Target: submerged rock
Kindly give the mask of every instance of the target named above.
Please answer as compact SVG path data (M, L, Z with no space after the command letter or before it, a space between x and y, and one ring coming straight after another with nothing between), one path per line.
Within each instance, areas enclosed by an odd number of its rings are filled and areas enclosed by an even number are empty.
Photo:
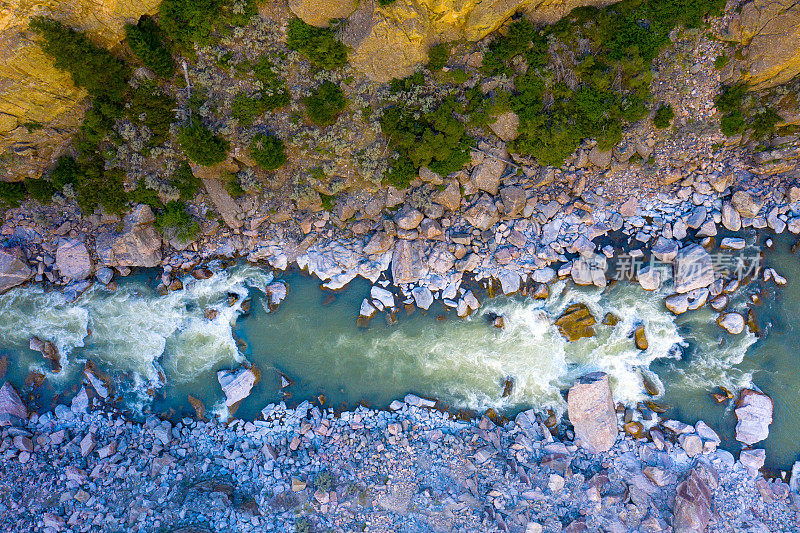
M0 294L11 288L19 285L25 282L34 276L34 271L30 267L24 252L20 246L13 246L11 247L0 247Z
M0 390L0 426L17 425L24 423L28 417L28 410L15 389L9 382L5 382Z
M773 402L768 396L758 391L750 389L743 389L736 403L735 414L738 422L735 429L736 440L748 445L752 445L767 438L769 433L769 427L773 418Z
M593 327L596 323L596 320L587 306L582 303L577 303L569 306L559 318L554 322L561 334L569 341L573 341L587 337L592 337L596 334Z
M257 375L253 368L241 368L234 372L223 370L217 371L217 377L219 382L226 397L225 405L230 406L234 405L248 396L258 379Z
M607 451L613 446L618 434L617 419L608 377L604 372L593 372L578 379L569 391L567 400L568 406L568 417L574 427L576 441L591 453L599 453Z

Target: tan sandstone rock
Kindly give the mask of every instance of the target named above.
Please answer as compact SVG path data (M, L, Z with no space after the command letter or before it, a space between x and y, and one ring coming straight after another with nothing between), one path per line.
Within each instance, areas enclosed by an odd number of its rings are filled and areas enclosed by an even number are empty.
M618 432L617 421L612 395L607 374L600 372L593 372L578 379L568 393L568 417L574 427L576 440L580 442L580 445L592 453L601 453L609 450L616 440Z

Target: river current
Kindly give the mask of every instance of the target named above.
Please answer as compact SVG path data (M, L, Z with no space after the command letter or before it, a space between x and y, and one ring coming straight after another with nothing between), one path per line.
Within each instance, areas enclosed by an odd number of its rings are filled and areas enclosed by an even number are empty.
M209 410L225 415L216 371L249 361L260 369L262 378L235 416L253 420L265 404L283 400L292 403L324 397L328 407L352 407L361 402L379 408L409 392L438 398L454 409L483 410L492 407L508 414L529 407L565 411L564 393L577 376L599 369L610 374L616 400L632 406L648 397L643 384L643 375L662 391L657 401L672 406L668 414L690 423L702 418L725 437L728 449L736 449L732 404L717 404L709 395L721 386L732 390L755 385L774 398L776 415L768 440L758 445L767 448L768 466L785 469L800 458L800 405L796 400L800 383L798 311L800 307L800 259L790 251L791 236L780 236L764 261L790 280L784 288L758 281L738 291L727 309L745 312L752 293L761 292L763 304L753 307L763 334L729 335L715 324L716 313L707 307L675 317L662 303L670 288L648 293L634 283L620 282L603 289L578 287L562 280L551 285L546 301L523 297L483 299L482 309L464 321L437 302L427 313L398 311L398 323L390 326L380 313L366 329L355 324L361 302L371 286L360 278L336 294L320 291L319 281L297 272L275 274L262 267L243 264L222 270L206 281L185 276L183 289L161 297L156 290L157 271L144 271L119 280L113 292L96 283L74 302L67 302L62 294L34 284L0 295L0 353L8 362L7 377L22 391L31 370L47 376L35 399L42 405L73 396L87 360L112 377L126 407L134 413L169 412L177 416L193 412L187 395L201 399ZM566 342L553 323L566 307L577 302L586 304L598 320L595 337ZM61 372L53 373L47 360L27 346L33 335L53 342L63 356ZM275 278L287 283L288 297L277 309L270 312L264 290ZM644 352L636 348L631 333L643 323L649 346ZM622 320L614 327L599 321L609 311ZM489 316L503 315L505 329L491 327ZM511 394L503 396L504 384L513 380ZM282 389L281 374L294 383ZM246 314L241 307L246 298L252 303ZM215 319L205 318L209 309L217 311Z

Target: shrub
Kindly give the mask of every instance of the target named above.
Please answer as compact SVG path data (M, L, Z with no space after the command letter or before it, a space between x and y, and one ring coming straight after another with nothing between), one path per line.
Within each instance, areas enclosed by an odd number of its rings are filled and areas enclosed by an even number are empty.
M126 40L129 46L138 59L158 76L163 77L171 77L175 69L175 65L169 48L163 40L164 35L162 30L151 16L143 14L136 25L130 24L125 25Z
M24 182L6 182L0 181L0 202L4 207L11 208L19 207L19 205L26 199L26 188Z
M131 99L128 110L128 116L132 122L143 124L151 131L152 137L149 142L149 146L157 146L163 144L169 136L170 126L174 119L175 100L171 97L158 91L152 85L144 84L132 91Z
M768 107L762 111L755 114L750 118L750 125L753 129L753 138L761 139L775 133L775 126L783 120L774 108Z
M56 191L56 189L51 182L43 178L35 179L28 176L25 180L25 185L28 195L41 204L49 204L53 195Z
M128 199L123 187L124 173L119 170L105 170L103 160L97 153L92 153L83 156L79 162L80 168L75 185L77 204L85 214L92 214L98 206L102 206L107 212L114 214L122 214L125 210Z
M212 166L226 160L229 145L228 141L212 133L208 128L196 120L181 129L178 135L178 140L186 156L193 161L198 164L206 166Z
M57 190L61 190L66 184L76 184L79 168L74 158L67 155L61 155L58 159L50 175L52 184Z
M311 64L319 68L331 70L339 68L345 65L347 61L347 47L337 39L333 30L329 28L319 28L308 24L298 18L294 18L289 23L287 31L287 47L304 55Z
M279 92L257 97L250 97L243 93L237 94L232 104L232 114L241 125L250 125L256 116L260 115L278 108L284 107L290 103L290 98L288 94L284 89Z
M128 194L128 200L133 204L145 204L149 206L154 210L163 208L163 205L157 192L154 190L147 187L143 179L140 179L135 189Z
M413 74L405 78L395 78L390 81L390 89L392 93L405 92L411 91L413 87L425 84L425 78L422 72L418 71Z
M180 48L186 51L192 50L195 43L202 45L210 43L215 21L223 4L223 0L164 0L159 7L160 21L168 36L176 42Z
M168 238L174 237L186 241L193 240L199 232L199 224L186 210L186 204L180 201L172 200L165 205L162 212L157 215L155 223L156 227Z
M103 97L113 101L120 101L127 89L127 83L131 73L128 66L109 51L92 43L85 34L74 30L58 21L44 17L34 17L30 23L30 28L42 38L41 48L55 60L55 66L59 69L69 72L75 85L85 89L91 97Z
M392 4L397 0L378 0L378 3L382 6L387 6Z
M723 134L727 136L734 136L743 133L746 128L745 116L743 111L744 103L744 97L747 87L745 83L740 83L729 86L723 86L720 92L715 99L715 105L720 113L722 114L720 127Z
M660 129L664 129L670 126L675 115L672 106L668 104L661 104L654 115L653 122L656 128Z
M346 100L343 92L339 86L332 82L326 81L312 91L311 95L303 99L303 102L306 107L308 117L311 122L319 126L326 126L334 123L337 117L346 106Z
M191 167L188 162L183 161L173 174L170 181L170 185L179 191L180 195L180 199L186 201L192 199L200 189L202 185L202 181L193 174Z
M450 45L447 43L441 43L430 48L428 53L429 61L427 66L430 71L438 71L445 67L448 61L450 54Z
M334 479L332 474L328 470L323 470L316 475L313 482L313 487L318 490L329 492L334 485Z
M714 65L715 69L720 70L722 69L729 63L730 59L727 55L723 54L721 54L715 58Z
M453 116L460 108L452 97L442 102L436 111L421 116L417 119L413 112L397 107L387 109L381 118L382 129L390 144L398 153L398 158L393 161L386 177L391 184L405 188L421 167L426 166L443 176L458 170L469 160L469 153L472 141L466 134L466 126Z
M280 168L286 161L286 157L284 151L284 142L276 136L263 134L257 134L252 141L250 145L250 154L259 166L266 170L274 170Z

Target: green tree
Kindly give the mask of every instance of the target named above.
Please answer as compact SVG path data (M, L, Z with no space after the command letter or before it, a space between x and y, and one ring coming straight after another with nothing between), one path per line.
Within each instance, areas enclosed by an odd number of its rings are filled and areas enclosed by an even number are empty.
M182 50L191 51L195 43L202 45L210 43L215 21L219 15L223 0L164 0L159 7L160 22L167 34Z
M308 24L298 18L294 18L289 23L287 31L287 47L292 50L296 50L305 56L311 64L319 68L331 70L343 67L347 62L347 47L337 39L333 30L329 28L319 28Z
M668 104L661 104L655 114L653 120L655 127L659 129L664 129L670 126L674 117L674 112L672 106Z
M181 200L187 201L192 199L199 191L202 185L202 181L195 176L188 162L183 161L173 174L170 180L170 184L179 191Z
M104 97L110 101L120 101L127 90L127 83L130 76L130 70L127 65L106 49L93 44L86 35L52 19L40 16L32 19L29 27L42 38L41 48L55 60L55 67L69 72L75 85L85 89L91 97Z
M143 15L136 25L130 24L125 25L126 40L129 46L138 59L158 76L163 77L170 77L174 74L175 66L170 50L164 39L164 33L153 18L148 15Z

